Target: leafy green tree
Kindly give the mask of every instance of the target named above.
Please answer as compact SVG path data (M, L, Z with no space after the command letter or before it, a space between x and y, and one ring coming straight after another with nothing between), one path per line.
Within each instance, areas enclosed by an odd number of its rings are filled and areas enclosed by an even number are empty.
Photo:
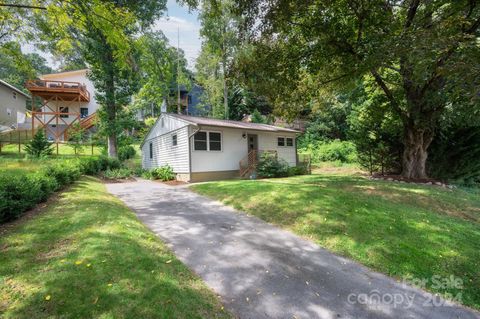
M37 158L47 156L52 154L53 152L53 145L47 139L43 130L38 130L37 132L30 141L26 144L25 145L25 149L26 151L30 156L37 157Z
M26 26L28 19L31 10L23 8L19 8L3 6L0 6L0 46L4 43L12 41L13 39L21 33Z
M12 41L3 44L0 48L0 78L6 81L21 90L27 92L24 86L26 80L37 78L36 77L41 74L50 73L52 70L47 64L44 58L35 53L24 54L21 49L19 43Z
M204 91L200 99L203 106L209 105L212 109L212 116L216 118L226 118L225 109L223 101L223 83L221 71L220 57L214 53L208 44L204 43L203 42L200 54L196 61L196 79L204 89Z
M430 175L436 178L446 180L452 180L463 184L472 185L480 185L480 161L477 160L480 156L480 128L477 124L476 126L460 127L451 127L443 128L437 135L436 139L432 142L431 151L427 165Z
M201 85L205 88L209 104L212 106L215 117L229 118L229 106L228 102L230 81L228 78L228 72L229 64L235 53L235 49L239 46L240 42L237 32L240 21L240 17L234 10L235 1L230 0L203 0L201 3L201 11L199 17L201 24L201 28L200 33L203 39L201 56L197 62L198 79ZM223 96L223 103L219 104L219 96ZM219 108L223 104L223 111Z
M439 121L448 108L458 106L449 102L448 96L467 96L471 108L478 109L478 78L480 71L478 62L480 48L478 44L480 21L480 6L477 1L461 0L456 1L440 0L436 1L406 0L402 1L362 0L326 1L242 0L237 2L238 8L246 17L244 32L248 32L255 45L254 64L260 76L255 79L279 106L289 111L294 101L301 101L303 88L316 91L328 87L337 88L352 84L359 79L372 80L387 100L387 107L401 120L403 149L402 160L402 176L409 178L423 178L427 176L426 165L429 147L439 126ZM310 78L313 82L305 84Z
M267 120L265 116L270 115L272 111L272 107L268 103L262 96L258 96L251 91L246 89L240 85L234 85L229 92L228 102L229 106L229 119L234 120L241 120L247 115L252 115L256 110L260 116L261 114L265 120Z
M252 123L256 123L267 124L267 122L268 122L266 117L262 115L259 111L255 109L251 115L251 119Z
M138 89L137 66L138 51L134 43L134 36L143 29L148 27L165 9L165 0L151 1L106 1L94 0L86 2L82 1L69 1L51 0L44 3L48 8L47 15L37 14L37 28L42 31L43 39L50 43L55 43L52 48L57 52L70 52L75 48L80 48L81 52L91 71L90 76L95 85L97 102L102 106L99 112L101 132L107 137L108 153L109 157L117 157L117 137L125 128L123 124L132 122L128 118L129 113L125 107L130 101L130 96Z
M83 150L83 144L82 144L86 137L85 131L82 126L78 123L74 123L70 129L68 131L69 136L68 145L73 149L75 154L78 152Z

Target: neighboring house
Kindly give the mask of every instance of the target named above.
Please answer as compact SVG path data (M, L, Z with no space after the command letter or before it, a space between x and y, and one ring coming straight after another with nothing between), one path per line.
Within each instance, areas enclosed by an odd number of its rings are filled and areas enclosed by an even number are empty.
M184 85L180 86L180 95L181 113L185 115L198 116L205 116L211 111L211 107L208 105L204 105L201 100L201 97L204 91L202 87L194 83L189 91ZM178 97L178 92L176 88L171 90L170 97L171 95L172 100L176 100Z
M2 131L19 128L18 125L25 122L27 109L26 111L27 100L30 96L15 87L0 79L0 132Z
M99 107L95 99L93 83L88 78L87 74L88 69L41 75L38 80L31 80L27 82L26 87L31 93L33 97L37 97L43 101L41 109L36 111L36 115L33 119L33 122L37 121L41 122L46 129L49 139L60 141L68 140L68 129L74 123L79 123L86 129L92 128L94 124L95 113Z
M260 155L264 152L269 152L284 160L291 166L297 166L296 136L298 132L294 130L262 124L188 116L176 114L164 113L157 120L155 124L146 136L141 146L143 168L150 169L166 165L171 166L177 175L177 179L192 182L250 176L254 170L254 165Z

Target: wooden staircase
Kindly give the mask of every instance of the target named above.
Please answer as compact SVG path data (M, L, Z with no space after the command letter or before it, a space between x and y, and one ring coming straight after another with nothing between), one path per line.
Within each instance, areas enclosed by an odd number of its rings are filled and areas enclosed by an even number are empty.
M239 169L240 177L244 177L247 176L252 173L256 169L258 162L258 156L257 158L258 153L257 150L250 150L246 157L239 161Z
M96 125L95 124L95 123L98 117L96 112L95 112L90 115L80 120L80 126L85 130L87 130Z

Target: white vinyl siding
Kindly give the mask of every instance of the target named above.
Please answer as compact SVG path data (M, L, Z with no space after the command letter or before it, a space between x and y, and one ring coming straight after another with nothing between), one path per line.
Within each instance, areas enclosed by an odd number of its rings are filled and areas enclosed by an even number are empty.
M17 126L18 119L25 119L26 109L26 102L27 98L23 95L19 93L14 91L12 92L11 88L0 83L0 130L8 128L12 126ZM16 98L13 97L13 93L15 93ZM24 123L21 120L20 123Z
M240 160L247 156L248 146L247 139L242 137L243 134L256 134L258 137L258 148L260 151L265 150L276 150L279 157L283 159L291 166L295 166L296 164L295 134L291 133L280 133L246 130L230 128L202 127L202 131L221 132L222 147L222 151L195 151L193 144L191 153L192 159L192 172L204 172L223 171L238 170ZM285 139L292 139L293 146L285 146L281 147L277 146L277 137L282 137Z
M259 150L276 150L279 158L283 159L291 166L295 166L296 164L295 134L285 133L262 132L258 134L259 144ZM278 139L279 137L283 138L285 142L284 145L286 146L278 146ZM292 146L288 146L288 139L292 139Z
M150 169L167 165L172 166L174 173L188 173L189 169L188 126L185 126L170 133L166 133L146 141L142 147L142 166L146 169ZM173 146L172 139L173 134L177 136L177 145ZM152 157L150 160L150 142L152 146Z

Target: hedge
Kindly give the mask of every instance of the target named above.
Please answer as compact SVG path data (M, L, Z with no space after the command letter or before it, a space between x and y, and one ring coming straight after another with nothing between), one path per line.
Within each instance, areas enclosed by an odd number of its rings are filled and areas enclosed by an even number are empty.
M352 142L346 141L334 140L328 142L320 141L310 144L303 148L298 149L299 153L303 153L310 154L313 163L325 162L330 161L339 161L343 163L353 163L357 161L357 154L355 146Z
M0 173L0 224L17 218L25 211L32 208L37 204L47 200L52 193L59 190L63 187L72 183L79 178L82 174L91 175L95 175L102 171L109 169L116 169L120 167L120 163L118 160L101 157L99 158L86 158L49 163L35 172L25 171L17 171L13 172L5 171Z

